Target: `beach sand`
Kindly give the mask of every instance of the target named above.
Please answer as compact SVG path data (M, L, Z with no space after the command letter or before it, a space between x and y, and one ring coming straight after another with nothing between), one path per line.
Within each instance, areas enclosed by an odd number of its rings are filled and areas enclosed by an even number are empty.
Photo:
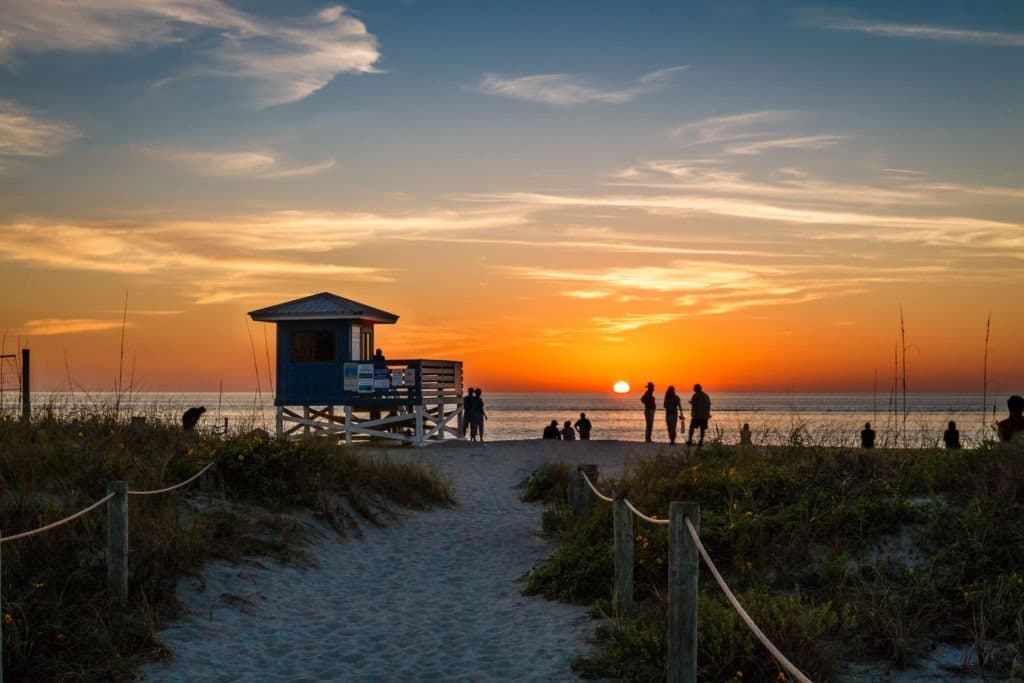
M158 636L172 654L171 662L144 665L140 672L145 680L167 682L290 681L573 681L570 659L589 650L595 622L582 607L522 596L520 577L550 554L554 546L540 535L542 505L521 503L514 486L546 462L597 463L603 476L620 476L624 464L658 451L658 445L612 441L568 442L535 440L479 444L452 441L422 449L370 449L382 457L413 460L438 469L454 483L457 507L410 513L382 530L363 523L364 538L340 539L326 527L311 552L317 567L301 568L263 559L239 564L214 563L177 586L186 613Z

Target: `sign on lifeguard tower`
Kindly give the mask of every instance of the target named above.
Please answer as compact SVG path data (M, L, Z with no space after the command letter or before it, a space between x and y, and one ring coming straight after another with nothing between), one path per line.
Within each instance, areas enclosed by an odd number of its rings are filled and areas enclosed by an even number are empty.
M397 323L398 315L326 292L312 295L249 312L252 320L275 323L277 344L275 405L277 433L289 435L317 433L339 435L347 442L377 438L393 439L422 446L447 437L462 438L462 362L429 359L391 360L374 353L374 325Z

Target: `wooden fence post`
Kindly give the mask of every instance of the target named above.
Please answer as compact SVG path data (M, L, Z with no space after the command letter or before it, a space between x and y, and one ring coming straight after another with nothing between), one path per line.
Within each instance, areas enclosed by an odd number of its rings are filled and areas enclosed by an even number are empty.
M668 683L697 683L697 610L699 554L683 518L688 517L699 533L700 508L698 503L682 502L671 502L670 507L669 541L670 545L668 595L669 599L667 639L667 668L666 679Z
M3 629L3 614L4 614L2 606L2 581L0 581L0 683L3 681L3 637L2 633ZM0 577L2 577L2 560L0 560ZM0 549L2 549L2 544L0 544ZM0 536L2 536L1 532Z
M108 482L107 492L116 494L107 502L108 520L108 538L107 553L108 591L111 598L121 606L127 605L128 551L129 543L127 495L126 483L122 481Z
M633 580L634 556L633 513L625 506L626 491L616 490L614 494L613 507L613 528L615 579L613 594L613 612L616 617L622 616L631 611L633 606Z

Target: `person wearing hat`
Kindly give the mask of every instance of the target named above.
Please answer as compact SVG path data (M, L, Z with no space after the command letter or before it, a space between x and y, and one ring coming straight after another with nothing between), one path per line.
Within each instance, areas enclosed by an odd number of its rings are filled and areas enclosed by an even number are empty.
M709 420L711 416L711 400L707 393L704 392L700 383L693 386L694 393L689 401L691 408L691 419L689 428L687 445L693 445L693 434L695 429L699 429L699 440L697 445L702 447Z
M642 395L641 400L644 406L645 428L645 442L652 442L652 433L656 408L656 400L653 393L654 386L653 382L648 382L646 386L647 388L646 392Z

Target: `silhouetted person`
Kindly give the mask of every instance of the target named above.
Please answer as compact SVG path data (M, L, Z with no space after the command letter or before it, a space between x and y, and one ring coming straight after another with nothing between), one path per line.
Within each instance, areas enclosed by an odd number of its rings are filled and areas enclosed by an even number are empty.
M1024 433L1024 397L1017 395L1012 395L1007 401L1007 405L1009 413L1008 417L998 422L998 432L1000 440L1004 442L1009 442L1019 438L1020 434Z
M861 447L866 449L870 448L874 448L876 432L871 427L870 422L866 423L864 428L861 432Z
M663 404L665 412L665 418L669 439L671 444L675 444L677 433L677 424L682 407L680 398L675 391L674 386L669 386L664 397Z
M192 407L185 411L182 416L182 426L185 431L193 431L201 417L206 411L205 407L201 406L199 407Z
M570 421L566 420L562 429L561 434L562 440L575 440L575 431Z
M943 440L947 449L961 449L960 436L955 421L949 421L947 429L943 432Z
M543 439L548 439L559 440L561 436L558 426L557 420L552 420L550 424L543 429Z
M581 412L579 421L578 419L574 426L579 433L580 440L590 440L591 423L585 413Z
M385 357L383 353L381 348L377 348L372 358L373 362L377 363L381 363L385 361Z
M750 428L748 423L744 423L740 431L740 446L752 446L752 437Z
M656 400L653 394L654 385L651 381L646 385L647 391L641 396L641 401L644 406L645 428L645 442L652 442L653 423L656 410Z
M472 405L470 415L470 425L471 441L477 441L477 434L481 443L484 439L484 421L488 418L484 408L484 402L481 396L482 392L480 388L475 388L474 393L474 400Z
M465 438L470 426L470 408L475 399L473 387L468 387L465 395L463 399L463 411L462 434L463 438Z
M693 434L695 430L699 428L700 432L698 446L702 446L709 420L711 416L711 401L709 395L704 392L701 385L698 383L693 386L694 393L689 400L691 407L691 419L689 428L687 445L693 445Z

